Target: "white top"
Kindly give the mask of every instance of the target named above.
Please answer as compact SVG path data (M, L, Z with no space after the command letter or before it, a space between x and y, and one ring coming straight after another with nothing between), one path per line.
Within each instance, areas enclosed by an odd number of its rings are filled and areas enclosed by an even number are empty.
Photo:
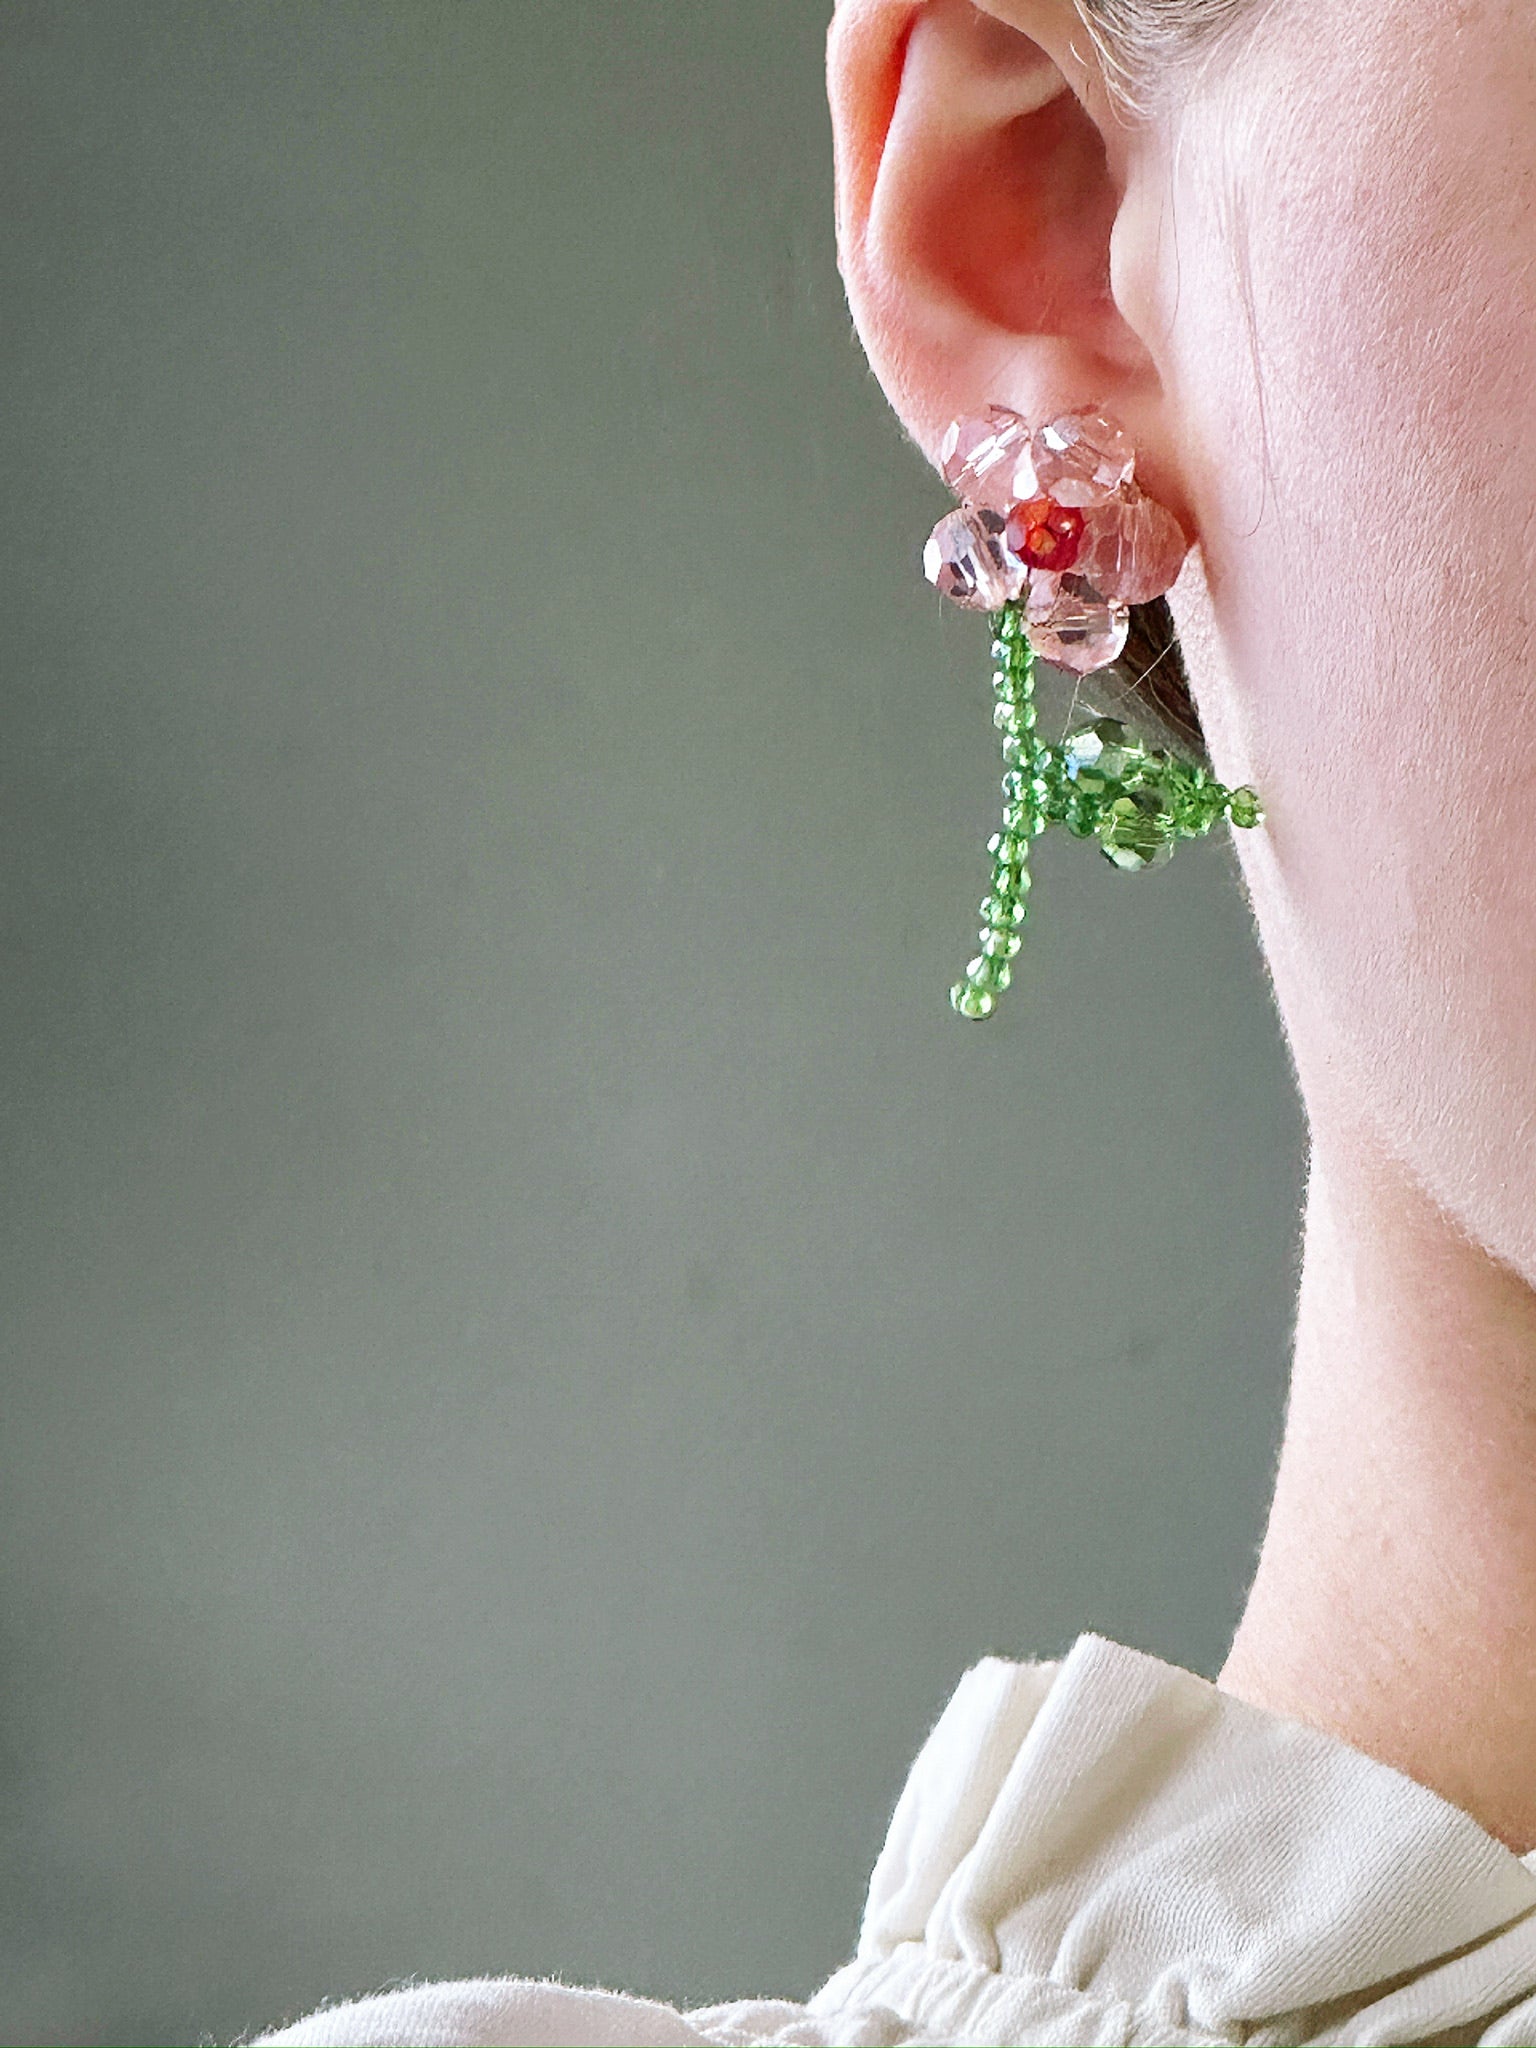
M685 2011L618 1992L508 1976L419 1985L335 2006L254 2040L250 2048L308 2044L653 2044L1052 2044L1536 2044L1536 1852L1520 1858L1442 1797L1330 1736L1235 1700L1196 1675L1087 1633L1059 1663L983 1659L965 1674L912 1766L870 1881L856 1955L804 2004L760 1997Z

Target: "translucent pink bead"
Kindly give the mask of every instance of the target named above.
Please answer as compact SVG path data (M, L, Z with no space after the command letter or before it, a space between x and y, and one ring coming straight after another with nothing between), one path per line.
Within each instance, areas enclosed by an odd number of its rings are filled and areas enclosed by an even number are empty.
M1041 491L1063 505L1082 507L1102 503L1132 477L1135 453L1126 434L1104 415L1089 409L1062 414L1036 430L1031 445L1032 466Z
M1027 636L1034 651L1041 659L1075 673L1085 674L1112 664L1123 650L1128 633L1129 609L1124 603L1112 600L1076 570L1059 573L1031 571L1025 615Z
M952 420L940 445L940 466L946 481L959 497L971 504L1003 513L1013 501L1037 496L1030 454L1032 431L1022 417L1003 406L993 405L982 415Z
M1128 604L1140 604L1165 593L1176 581L1190 547L1176 519L1164 506L1143 494L1132 483L1107 502L1087 509L1083 539L1074 567L1109 599Z
M1026 565L1009 551L1004 538L1005 521L1001 514L987 509L964 506L938 520L923 551L923 572L940 593L965 608L993 611L1022 594L1029 575Z

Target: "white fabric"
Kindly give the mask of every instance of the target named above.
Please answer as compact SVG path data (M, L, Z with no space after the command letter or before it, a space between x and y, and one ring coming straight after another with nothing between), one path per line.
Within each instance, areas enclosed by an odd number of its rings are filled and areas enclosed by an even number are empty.
M985 1658L965 1674L912 1766L871 1879L856 1955L805 2003L754 1998L685 2011L618 1992L512 1977L417 1985L326 2009L254 2041L251 2048L464 2044L847 2044L1345 2044L1536 2044L1536 1855L1515 1856L1462 1811L1406 1777L1328 1736L1234 1700L1200 1677L1091 1634L1057 1664Z

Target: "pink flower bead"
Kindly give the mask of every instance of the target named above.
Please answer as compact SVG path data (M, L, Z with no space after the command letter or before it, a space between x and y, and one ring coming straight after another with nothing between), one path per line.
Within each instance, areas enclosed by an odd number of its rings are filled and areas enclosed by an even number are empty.
M1037 495L1030 457L1032 430L1023 418L1004 406L993 405L984 414L952 420L940 445L940 469L954 493L968 504L1004 513L1015 500Z
M929 581L945 596L965 608L994 612L1023 593L1029 573L1025 564L1009 551L1005 538L1005 520L999 512L964 505L937 521L923 552L923 569Z
M1127 604L1145 603L1169 590L1178 577L1189 548L1181 527L1167 508L1142 493L1132 483L1104 503L1086 509L1083 543L1073 566L1108 598Z
M1112 665L1123 650L1130 626L1128 606L1110 599L1081 573L1070 571L1058 574L1037 570L1030 573L1025 619L1027 637L1039 659L1081 675Z
M1030 451L1034 473L1040 490L1062 505L1082 507L1101 503L1132 478L1135 452L1125 432L1098 411L1082 410L1059 415L1038 429L1033 437Z

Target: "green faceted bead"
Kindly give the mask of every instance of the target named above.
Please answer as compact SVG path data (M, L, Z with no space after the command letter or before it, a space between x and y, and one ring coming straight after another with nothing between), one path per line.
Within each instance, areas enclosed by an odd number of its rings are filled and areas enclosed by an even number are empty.
M999 930L988 926L982 928L979 934L983 955L1011 959L1021 950L1023 942L1021 935L1015 930Z
M1120 721L1105 716L1067 735L1060 746L1063 770L1079 789L1092 793L1102 792L1112 783L1121 781L1133 765L1139 765L1144 751L1129 735Z
M996 1009L996 997L965 982L958 982L950 989L950 1000L953 1008L964 1018L978 1020L990 1017Z
M987 849L1001 865L1016 866L1026 858L1028 850L1027 841L1017 833L1005 831L991 835L987 843Z
M1099 804L1079 798L1068 802L1065 808L1065 822L1069 831L1079 839L1093 836L1103 813Z
M1038 835L1045 825L1041 802L1020 770L1010 770L1002 779L1002 790L1004 798L1003 823L1008 830L1031 838Z
M1228 794L1219 782L1204 770L1197 770L1186 800L1186 812L1189 822L1188 829L1194 833L1205 834L1224 813Z
M1264 813L1256 792L1251 786L1244 785L1232 791L1227 799L1228 814L1234 826L1245 829L1254 827L1263 821Z
M1110 787L1111 778L1101 773L1093 765L1083 765L1075 768L1069 761L1068 772L1073 784L1084 793L1099 795L1106 793Z
M1009 733L1017 731L1018 716L1017 711L1011 702L1005 700L995 705L993 715L993 723L999 729Z
M1132 873L1162 863L1174 852L1171 825L1162 797L1155 792L1144 790L1115 799L1107 808L1098 829L1104 853L1116 866Z
M1003 759L1014 766L1023 764L1025 750L1020 736L1015 732L1010 732L1004 735L1002 746Z
M988 896L980 906L979 914L983 922L989 926L1003 929L1023 924L1027 914L1026 906L1020 901L1014 901L1006 897Z
M994 996L1007 989L1011 982L1011 969L1005 959L982 954L971 960L967 965L966 977L972 987Z

